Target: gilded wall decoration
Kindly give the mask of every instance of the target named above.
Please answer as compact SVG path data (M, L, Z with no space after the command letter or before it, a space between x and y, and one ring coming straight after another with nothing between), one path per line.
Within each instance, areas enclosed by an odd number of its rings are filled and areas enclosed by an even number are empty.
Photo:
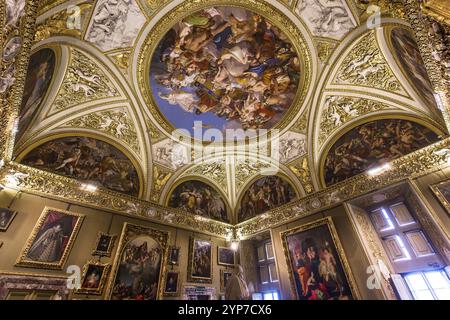
M24 156L20 161L21 163L66 176L72 177L76 179L128 194L138 196L140 187L138 174L132 162L121 151L109 144L102 141L91 138L83 137L65 137L49 141L35 148Z
M339 68L333 83L338 84L350 84L375 88L403 94L404 92L398 80L393 73L390 67L379 48L373 31L365 34L349 52L341 64Z
M394 159L399 158L414 151L422 148L432 143L439 141L438 135L429 129L412 121L393 119L386 119L369 122L359 126L342 135L330 149L325 160L324 167L324 181L328 186L368 170L379 166Z
M283 31L258 14L242 8L227 6L215 6L194 13L180 21L164 36L153 55L150 68L150 87L159 110L173 127L186 129L194 136L193 126L195 121L202 121L202 128L215 128L225 133L225 129L240 129L247 130L270 129L280 121L293 103L303 71L300 66L300 59Z
M151 200L155 202L158 202L162 191L165 186L170 178L171 178L173 174L174 173L162 167L154 165L153 168L153 186L151 196Z
M421 7L424 13L432 17L438 21L446 23L448 25L450 25L450 11L449 13L450 1L448 0L425 0L421 2Z
M324 142L328 138L341 127L348 122L369 113L382 110L390 109L390 107L382 103L367 99L362 98L339 96L328 96L325 100L323 110L321 113L319 137L318 138L319 146L321 146Z
M54 14L38 25L36 27L34 41L38 42L51 37L59 35L71 36L76 38L80 38L84 26L87 22L87 17L92 6L92 3L81 3L73 8L69 7L61 11Z
M56 56L54 51L49 48L44 48L31 55L29 63L25 83L22 102L19 111L19 116L18 131L16 137L17 142L22 137L25 131L29 126L35 117L39 114L52 81L54 74L56 62Z
M335 49L337 44L329 42L323 41L317 41L316 47L318 56L321 62L326 62Z
M306 135L298 133L289 131L281 136L276 144L272 143L272 158L276 158L279 162L284 163L289 162L297 158L306 154Z
M301 133L306 133L308 122L308 117L307 119L308 114L308 110L307 110L302 113L302 114L298 119L290 128L290 130Z
M103 0L99 0L96 4L88 30L86 32L85 40L94 44L103 51L132 46L134 41L140 30L146 21L145 17L142 13L136 0L121 0L115 1Z
M119 93L105 74L93 61L94 60L80 51L72 48L71 53L71 61L57 96L53 104L52 109L58 111L70 108L75 105L110 97L118 96Z
M147 127L147 130L146 130L149 136L152 143L152 145L161 139L163 136L162 132L154 126L151 120L147 118L145 118L145 122Z
M202 161L202 163L191 168L186 171L183 175L193 175L204 176L218 184L226 193L227 191L226 168L226 164L224 159L216 159L209 161Z
M268 163L260 161L259 160L246 157L239 158L239 156L236 160L235 173L235 182L236 194L247 181L253 176L259 173L262 173L262 171L270 169L271 165Z
M381 14L386 15L392 16L392 17L401 19L404 18L404 8L402 0L355 0L356 6L360 9L367 10L369 6L373 6L374 5L379 7Z
M131 53L131 49L130 51L122 51L118 53L112 54L110 56L115 64L121 69L125 71L126 74L128 68L130 64Z
M159 164L169 168L175 170L191 162L191 155L189 151L189 148L182 144L178 143L171 139L166 139L156 143L152 145L152 151L153 161Z
M67 122L62 126L66 127L79 128L84 128L96 130L106 133L124 142L139 154L140 152L140 147L134 123L126 110L116 110L99 111L85 115Z
M223 197L215 188L201 181L191 179L181 183L172 191L168 198L168 206L172 208L178 208L186 211L190 213L225 222L229 222L228 211L225 199Z
M318 0L299 0L296 4L295 11L305 22L314 36L332 38L338 40L342 39L348 32L357 26L357 25L345 0L324 1Z
M267 176L258 179L249 186L241 198L238 213L238 221L242 222L275 208L286 204L297 198L297 194L291 184L281 177L277 176Z
M289 165L289 169L293 172L300 181L306 193L309 194L313 192L314 191L314 187L312 181L310 170L308 164L308 159L306 156L294 162Z

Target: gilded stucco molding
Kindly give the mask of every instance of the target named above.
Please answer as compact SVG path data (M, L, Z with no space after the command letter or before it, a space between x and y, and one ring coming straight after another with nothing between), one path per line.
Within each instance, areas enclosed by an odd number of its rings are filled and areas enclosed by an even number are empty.
M53 198L99 209L131 216L136 216L163 224L178 226L187 229L206 233L220 237L228 237L233 227L231 225L206 218L190 214L177 209L163 207L156 204L138 199L134 197L108 190L100 187L96 192L88 192L81 189L81 183L76 180L26 166L12 162L10 162L5 165L0 173L0 180L2 184L8 187L13 181L11 188L34 194L43 195Z
M0 159L10 160L12 156L15 134L14 128L19 108L21 104L24 87L26 72L28 62L34 34L37 6L37 1L25 1L25 7L21 7L19 2L11 2L1 1L0 9L2 13L1 24L0 26L2 30L0 42L2 53L2 60L0 66L0 99L2 107L0 109ZM12 10L16 13L9 19L4 15L8 6L15 6L9 10ZM10 49L6 59L4 49L8 43L14 45Z
M228 191L227 179L226 170L226 166L225 159L223 158L221 159L213 159L209 161L205 161L186 170L183 176L194 175L206 177L208 179L215 182L226 194Z
M119 96L119 92L114 86L110 80L100 68L91 60L94 60L77 49L71 48L71 60L67 71L57 96L54 101L51 113L53 113L73 107L73 106L106 98L116 97Z
M117 109L94 112L71 120L65 123L60 127L75 128L84 128L105 133L114 138L123 142L134 150L138 154L140 154L140 147L138 137L134 123L127 111L121 108L122 109Z
M378 45L374 32L370 31L363 35L356 43L347 54L341 63L332 84L341 85L355 85L365 87L375 88L402 95L407 95L399 81L391 69L388 63L384 57Z
M283 224L293 220L313 214L338 205L345 201L355 197L389 185L402 180L421 176L437 170L447 164L450 157L450 139L446 139L398 159L391 162L391 169L377 176L369 176L364 173L351 178L345 181L336 184L325 189L255 217L236 226L237 233L244 238L272 227Z

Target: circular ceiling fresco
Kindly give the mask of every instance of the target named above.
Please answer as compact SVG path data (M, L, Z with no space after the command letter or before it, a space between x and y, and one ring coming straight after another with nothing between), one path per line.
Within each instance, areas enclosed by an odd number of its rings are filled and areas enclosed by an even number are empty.
M229 129L270 129L277 125L290 108L298 90L301 72L300 59L288 37L278 28L262 16L242 8L217 6L195 12L177 23L167 32L158 45L152 57L149 73L149 81L154 100L160 111L174 128L186 129L193 135L194 121L202 121L196 126L204 129L216 128L223 134Z

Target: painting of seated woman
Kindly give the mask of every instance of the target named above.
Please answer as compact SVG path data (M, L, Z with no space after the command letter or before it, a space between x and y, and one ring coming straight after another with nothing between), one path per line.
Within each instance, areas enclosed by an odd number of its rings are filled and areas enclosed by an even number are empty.
M194 121L201 121L204 128L215 128L223 132L227 129L270 129L280 121L291 105L296 95L300 77L300 61L291 42L282 31L262 16L242 8L223 6L218 6L201 10L176 23L160 42L152 58L150 70L150 84L154 99L159 109L173 127L186 129L193 134Z
M426 146L439 140L439 136L431 130L419 124L407 120L391 119L385 119L366 123L351 130L342 136L331 148L325 161L325 182L327 186L331 185L349 178L370 169L375 168L387 162L401 157Z
M116 191L135 196L139 195L139 180L137 172L130 160L120 151L109 144L92 138L84 137L64 137L47 142L34 149L21 160L21 163L40 169L77 179L84 182L104 187Z

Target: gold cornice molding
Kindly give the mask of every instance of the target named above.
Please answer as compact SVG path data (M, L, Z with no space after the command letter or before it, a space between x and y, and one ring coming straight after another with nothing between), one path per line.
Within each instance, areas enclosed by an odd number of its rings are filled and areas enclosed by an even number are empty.
M433 18L448 25L450 25L450 0L423 0L421 7L423 12Z

